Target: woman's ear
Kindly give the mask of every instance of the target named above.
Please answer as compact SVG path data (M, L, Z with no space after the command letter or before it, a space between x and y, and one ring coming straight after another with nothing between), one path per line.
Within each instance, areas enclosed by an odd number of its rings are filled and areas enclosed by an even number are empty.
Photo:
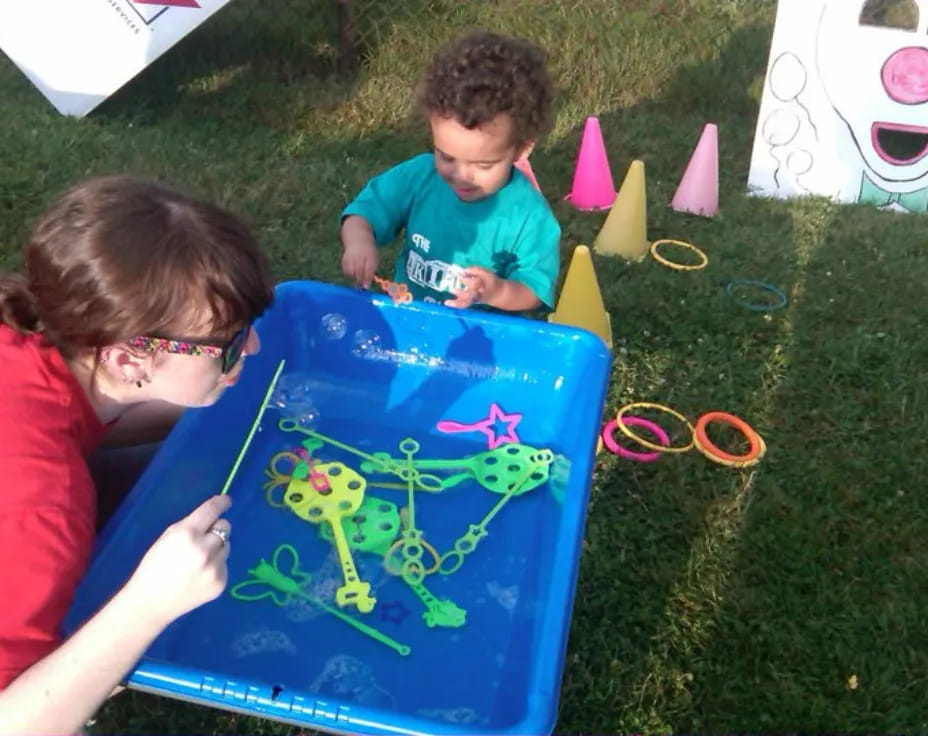
M111 380L120 381L127 383L147 383L151 381L154 355L150 352L134 350L123 343L104 347L100 349L98 362L106 368L106 373Z

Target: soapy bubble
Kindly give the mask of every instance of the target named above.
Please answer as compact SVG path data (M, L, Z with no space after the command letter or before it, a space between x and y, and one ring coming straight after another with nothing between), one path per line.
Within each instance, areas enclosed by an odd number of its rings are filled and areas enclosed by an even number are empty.
M507 611L511 613L515 610L519 596L519 588L515 585L509 586L504 588L495 582L491 582L486 585L486 589L489 595L501 606Z
M312 428L318 424L319 418L319 412L313 400L311 379L307 374L291 373L281 376L269 401L269 405L280 410L283 416L294 419L303 427Z
M390 708L395 706L394 696L379 684L371 667L357 658L344 654L337 654L329 659L324 665L322 671L307 688L311 692L326 696L347 700L357 704L371 707Z
M333 313L324 314L320 321L320 328L323 338L330 340L340 340L347 334L347 320L345 316L339 313Z
M280 377L270 400L270 404L278 408L284 408L291 406L312 403L311 379L307 374L297 373L287 373Z
M314 406L303 406L301 414L290 414L291 418L295 420L298 425L306 429L314 429L318 426L320 415L319 411Z
M381 340L380 335L371 330L357 330L354 335L354 343L352 352L357 357L368 358L376 356L380 350Z
M232 650L235 657L241 658L269 652L284 652L295 655L297 650L290 637L281 631L271 630L261 630L242 634L232 642Z
M428 709L418 711L419 715L429 718L442 720L449 723L458 724L469 724L477 722L479 717L477 713L473 708L465 707L442 709Z

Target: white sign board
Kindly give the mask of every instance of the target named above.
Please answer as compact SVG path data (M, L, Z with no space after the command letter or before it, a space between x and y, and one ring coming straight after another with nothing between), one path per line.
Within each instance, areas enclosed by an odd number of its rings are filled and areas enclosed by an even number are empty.
M62 114L84 116L131 79L188 33L231 0L0 0L0 47Z
M901 211L928 212L928 0L780 0L753 148L748 187L753 194L786 197L815 193L843 202L865 202Z

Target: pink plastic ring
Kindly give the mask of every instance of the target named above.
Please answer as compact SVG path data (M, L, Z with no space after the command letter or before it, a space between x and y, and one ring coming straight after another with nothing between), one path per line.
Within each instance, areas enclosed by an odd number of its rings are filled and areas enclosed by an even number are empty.
M661 452L642 453L629 450L618 444L614 437L614 433L618 426L616 420L612 419L605 426L602 432L602 438L607 448L613 453L623 458L644 463L653 462L660 458ZM635 416L626 416L621 419L626 426L638 426L651 432L663 446L670 446L670 437L660 426L653 422L644 418Z

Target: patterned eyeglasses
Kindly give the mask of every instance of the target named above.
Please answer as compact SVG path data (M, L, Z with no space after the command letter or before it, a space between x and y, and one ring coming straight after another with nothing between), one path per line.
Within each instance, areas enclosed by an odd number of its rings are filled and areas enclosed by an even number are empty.
M199 341L181 340L152 336L141 336L133 337L126 341L129 346L150 352L160 352L196 356L203 356L221 359L221 372L225 374L230 372L242 357L251 326L249 325L240 330L224 345Z

